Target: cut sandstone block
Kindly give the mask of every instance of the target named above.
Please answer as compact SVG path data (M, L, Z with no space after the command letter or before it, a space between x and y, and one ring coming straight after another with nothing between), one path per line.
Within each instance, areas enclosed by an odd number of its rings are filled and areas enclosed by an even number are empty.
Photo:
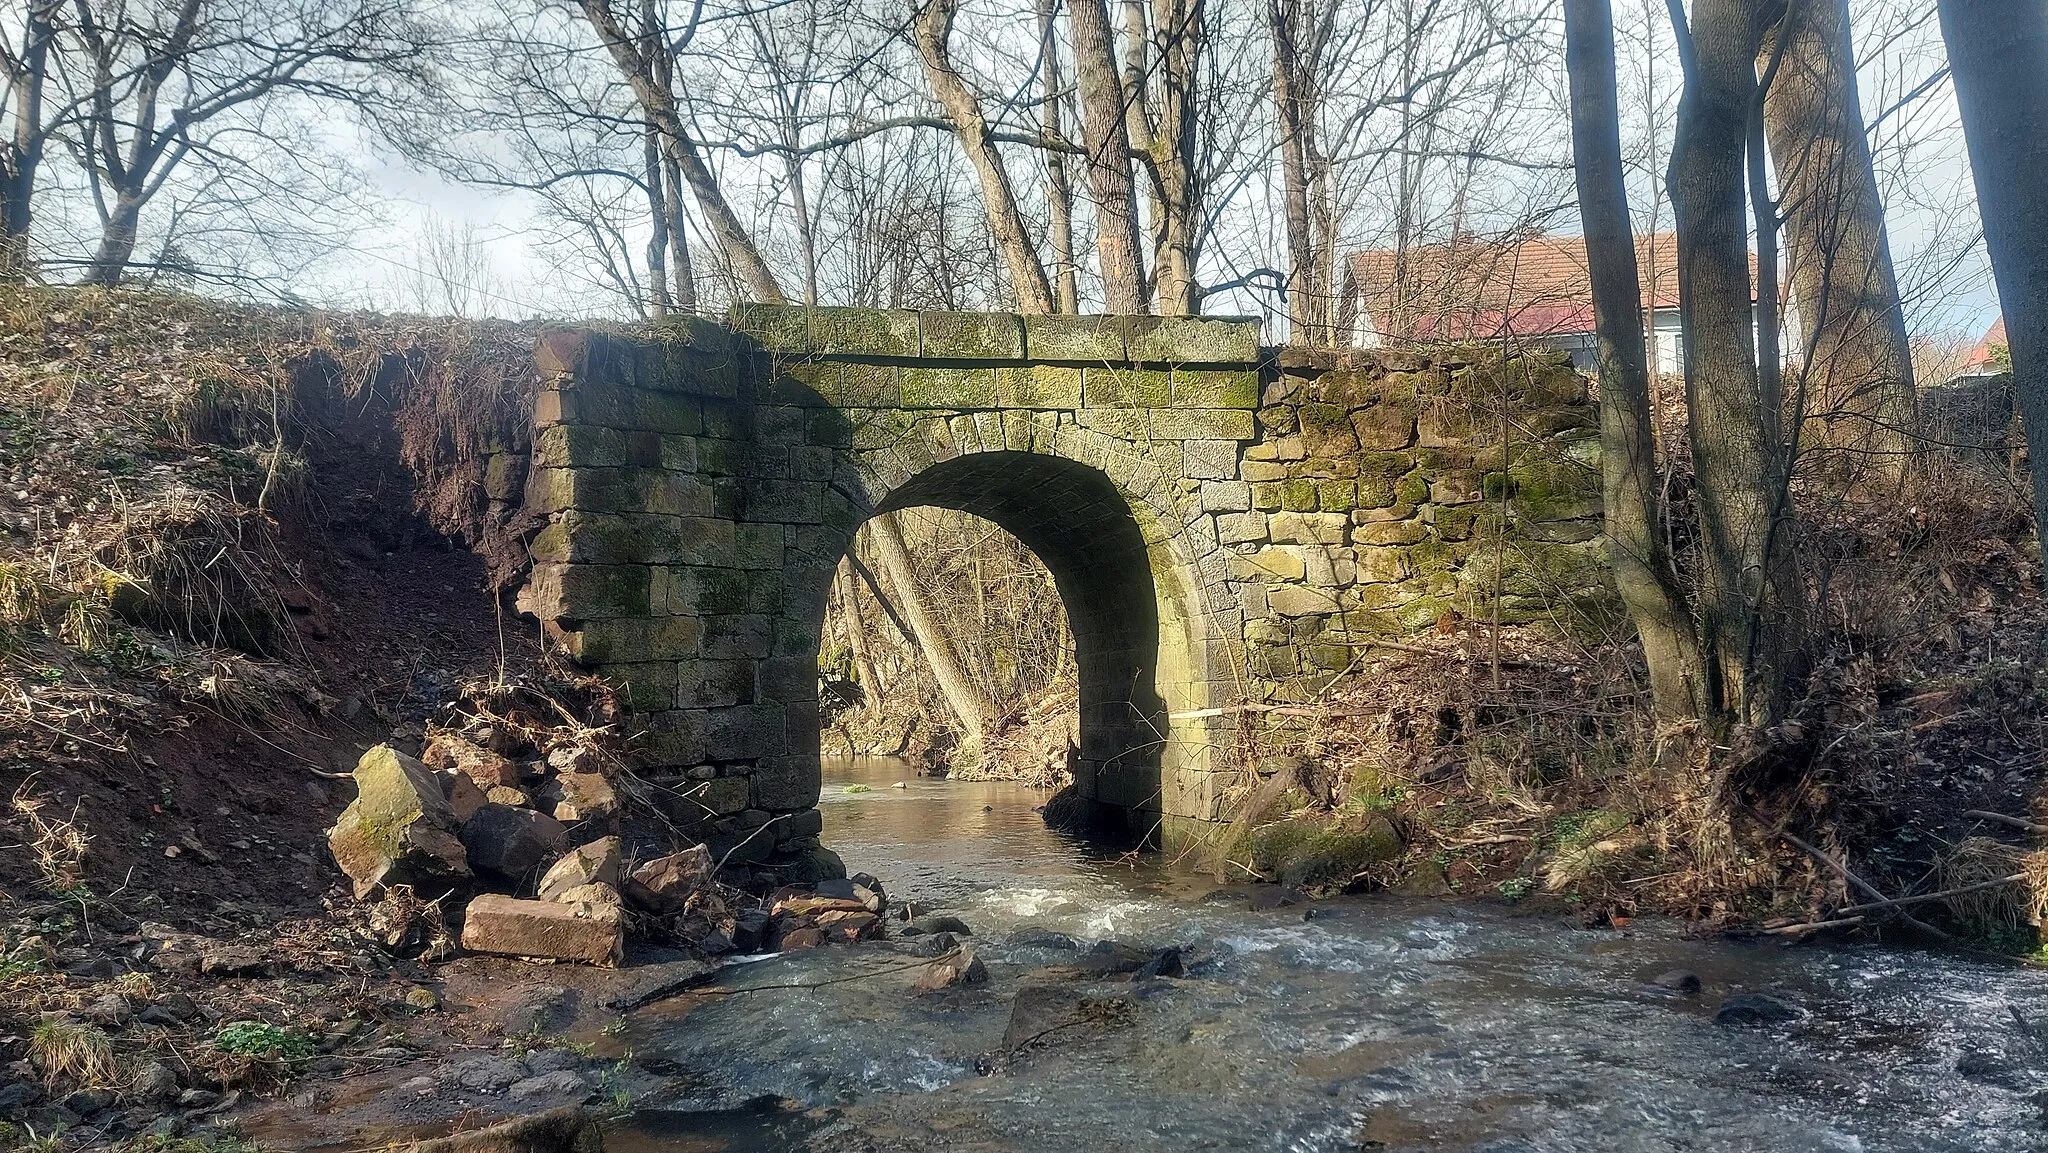
M623 919L619 907L592 901L569 903L518 899L497 894L484 894L471 902L465 913L461 942L464 949L476 952L577 961L608 966L617 964L623 954Z

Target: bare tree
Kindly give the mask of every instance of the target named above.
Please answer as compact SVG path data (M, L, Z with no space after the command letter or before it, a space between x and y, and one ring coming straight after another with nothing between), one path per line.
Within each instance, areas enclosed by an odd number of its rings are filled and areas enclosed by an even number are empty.
M57 18L64 0L31 0L25 5L19 42L0 43L0 117L11 122L11 129L0 143L0 278L15 279L25 274L31 266L29 242L38 172L47 149L51 128L44 106Z
M2013 4L1990 0L1939 0L1939 13L1967 141L1984 228L2003 309L2016 392L2028 446L2037 537L2048 539L2048 196L2048 139L2042 138L2041 125L2048 120L2048 7L2035 3Z
M949 42L957 9L956 0L929 0L913 22L915 39L924 70L935 96L950 118L956 134L977 175L990 226L1002 254L1021 312L1043 314L1054 311L1053 291L1024 221L1009 173L992 137L979 100L950 59Z
M1759 25L1752 0L1695 0L1689 28L1679 0L1669 0L1674 25L1679 28L1685 83L1668 181L1678 232L1678 273L1688 412L1703 549L1700 639L1709 676L1705 696L1709 716L1756 725L1773 724L1785 707L1790 662L1800 650L1796 632L1801 591L1791 578L1780 518L1785 516L1785 468L1761 392L1756 356L1745 196L1745 160L1756 80Z
M1076 69L1089 186L1096 216L1098 270L1103 285L1105 310L1114 314L1141 314L1148 311L1149 296L1143 267L1138 210L1127 133L1126 90L1117 68L1114 36L1105 0L1069 0L1069 24Z
M1903 310L1859 96L1847 0L1789 0L1763 48L1770 80L1762 118L1781 191L1783 215L1791 233L1787 247L1789 277L1804 335L1807 389L1816 427L1826 445L1882 453L1893 471L1902 464L1914 413L1912 368Z
M346 104L364 99L368 70L399 65L418 54L417 40L398 6L367 0L339 5L314 0L182 0L166 8L131 7L117 0L74 0L63 34L68 43L61 75L80 111L65 138L87 172L100 222L100 239L84 275L88 283L113 284L134 257L143 209L192 158L247 167L249 150L265 148L273 137L261 124L261 105L284 93Z
M1660 498L1641 307L1642 296L1621 152L1612 15L1609 0L1567 0L1565 11L1576 177L1597 321L1604 507L1608 550L1619 591L1642 640L1656 712L1670 720L1700 717L1705 678L1692 619L1665 544L1666 528Z

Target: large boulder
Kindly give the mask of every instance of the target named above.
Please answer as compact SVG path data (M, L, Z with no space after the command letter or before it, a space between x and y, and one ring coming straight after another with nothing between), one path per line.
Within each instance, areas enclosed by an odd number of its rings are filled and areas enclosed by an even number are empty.
M460 837L474 871L513 885L524 885L563 850L567 842L567 829L552 818L533 810L487 802L462 826Z
M556 900L569 890L592 884L601 884L617 888L621 882L622 847L618 837L606 837L572 850L553 864L543 876L538 887L538 896L544 900Z
M472 875L459 825L435 774L426 765L384 744L366 751L352 773L359 792L327 834L329 847L338 865L351 880L357 898L374 897L393 885L406 885L425 898L442 895L468 880Z
M619 906L595 901L566 902L523 900L498 894L483 894L472 901L465 912L461 941L463 948L476 952L576 961L614 966L623 955L623 917Z

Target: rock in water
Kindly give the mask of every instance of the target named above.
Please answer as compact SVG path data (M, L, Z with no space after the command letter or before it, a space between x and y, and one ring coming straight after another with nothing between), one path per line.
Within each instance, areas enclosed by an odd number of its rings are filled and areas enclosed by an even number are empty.
M621 882L622 847L618 837L606 837L572 850L550 867L539 883L538 896L544 900L555 900L570 889L592 884L602 884L617 888Z
M1780 998L1768 994L1744 993L1729 996L1723 1000L1715 1015L1715 1023L1725 1025L1755 1025L1780 1023L1796 1019L1802 1015L1801 1010Z
M949 932L959 936L972 936L972 929L958 917L948 914L927 914L913 920L907 928L914 931L912 935L919 933L930 933Z
M337 865L351 878L357 898L373 897L390 885L410 885L422 898L442 895L472 876L457 822L437 778L424 764L384 744L365 752L353 774L359 793L326 836Z
M986 967L971 949L961 948L936 960L923 971L915 985L915 992L922 994L937 991L957 985L983 984L989 979Z
M567 829L552 818L532 810L487 802L462 826L461 839L472 869L511 884L524 884L563 848L567 840Z
M681 911L691 895L711 882L715 864L708 847L701 844L690 849L651 860L634 870L625 887L626 894L634 903L652 912L663 914Z
M497 894L485 894L472 901L466 910L461 940L464 948L477 952L578 961L611 966L621 960L623 949L623 920L620 908L592 902L567 903L516 899Z
M1660 974L1653 980L1653 984L1660 988L1686 994L1694 994L1700 992L1702 986L1700 978L1689 970L1675 969Z

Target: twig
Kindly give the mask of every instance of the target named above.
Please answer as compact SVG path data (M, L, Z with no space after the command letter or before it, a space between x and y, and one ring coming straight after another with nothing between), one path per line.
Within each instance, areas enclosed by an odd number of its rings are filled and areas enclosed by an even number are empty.
M1880 900L1841 908L1838 912L1845 914L1859 913L1874 910L1896 908L1994 888L2009 884L2026 882L2028 878L2026 874L2020 873L1935 892L1905 897Z
M2048 826L2021 818L1993 812L1975 809L1963 811L1962 817L2005 824L2036 835L2048 835Z

